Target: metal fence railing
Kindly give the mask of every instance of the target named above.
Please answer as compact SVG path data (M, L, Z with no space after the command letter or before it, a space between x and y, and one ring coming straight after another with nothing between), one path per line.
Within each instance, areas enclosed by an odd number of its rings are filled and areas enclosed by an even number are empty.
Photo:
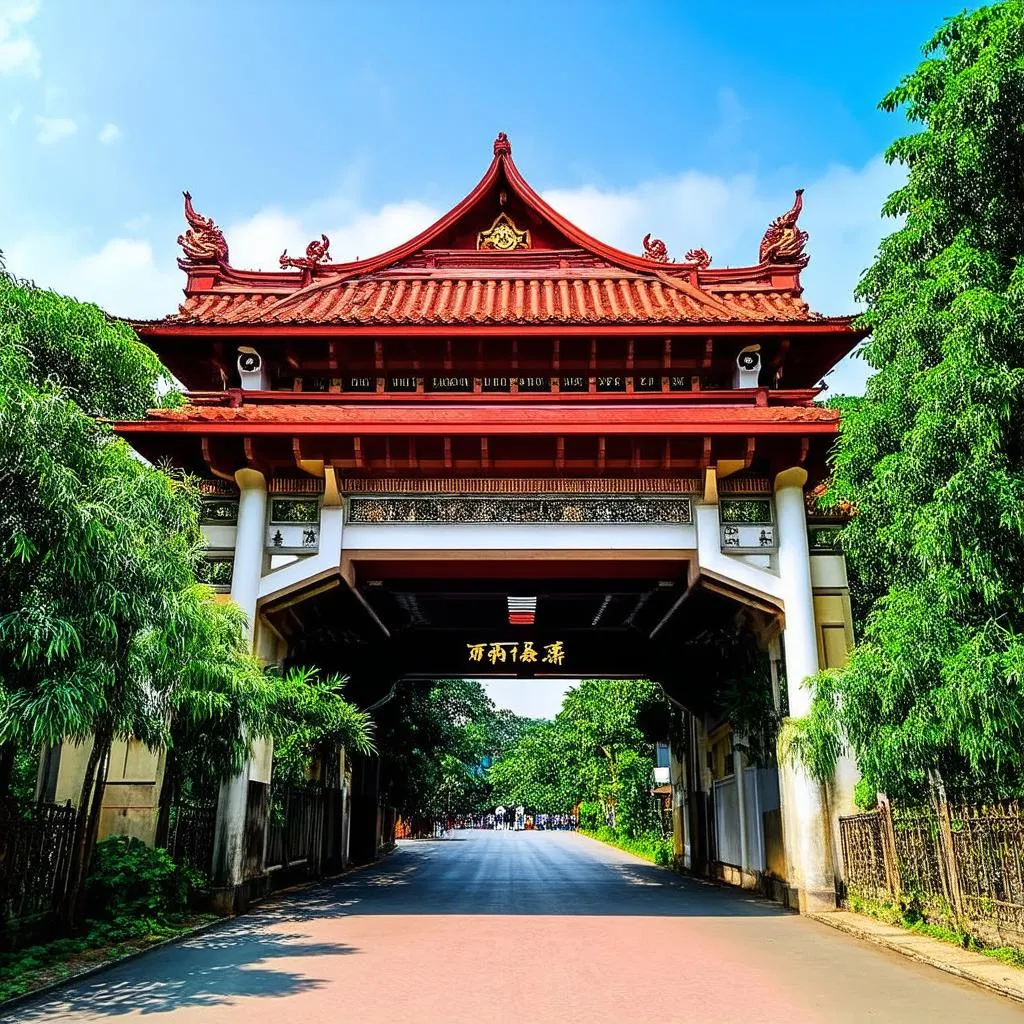
M209 875L212 870L212 864L217 806L217 799L183 801L170 805L169 822L166 846L167 851L176 863L189 865Z
M0 929L54 912L58 909L66 891L78 814L69 802L65 805L0 801Z
M924 914L995 939L1019 943L1024 942L1024 808L1016 799L979 802L948 801L940 791L927 805L897 806L882 798L874 811L839 818L845 892L873 899L916 900Z

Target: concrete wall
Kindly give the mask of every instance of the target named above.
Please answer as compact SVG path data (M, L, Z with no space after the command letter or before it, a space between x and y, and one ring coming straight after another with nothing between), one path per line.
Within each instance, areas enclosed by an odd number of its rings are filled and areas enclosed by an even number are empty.
M164 771L164 752L151 750L137 741L114 740L111 749L110 760L99 825L100 840L111 835L129 835L152 845L155 839L159 797ZM60 747L55 787L52 796L54 801L61 804L68 800L77 807L92 745L91 739L79 744L67 741Z

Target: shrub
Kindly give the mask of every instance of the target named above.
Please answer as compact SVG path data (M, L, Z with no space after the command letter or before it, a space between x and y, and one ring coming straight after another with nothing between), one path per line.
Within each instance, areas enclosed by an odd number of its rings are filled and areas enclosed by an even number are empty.
M138 839L116 835L97 844L92 872L86 882L87 915L91 920L93 934L116 939L159 933L171 919L182 914L188 908L191 895L205 882L202 874L189 867L176 864L165 850L150 847Z
M579 804L579 827L585 831L595 832L606 824L604 811L602 805L595 801L585 801Z

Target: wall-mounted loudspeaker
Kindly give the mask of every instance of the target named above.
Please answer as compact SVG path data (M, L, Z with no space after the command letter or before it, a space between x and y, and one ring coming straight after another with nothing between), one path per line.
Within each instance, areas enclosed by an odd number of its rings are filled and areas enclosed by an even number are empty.
M238 351L237 367L240 379L241 389L246 390L266 390L266 382L262 358L256 350L250 347L240 347Z
M734 388L755 388L759 386L759 377L761 368L760 345L755 344L742 349L737 356L733 382Z

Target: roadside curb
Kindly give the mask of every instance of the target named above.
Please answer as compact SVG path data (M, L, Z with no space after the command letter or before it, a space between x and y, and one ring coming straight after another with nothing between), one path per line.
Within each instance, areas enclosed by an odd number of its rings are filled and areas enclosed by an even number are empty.
M48 995L66 986L80 982L168 946L183 942L261 910L269 903L283 896L328 883L356 874L381 863L397 851L397 846L384 853L377 859L322 878L305 881L273 892L266 898L252 904L250 909L242 913L215 918L190 930L129 952L116 958L97 964L14 997L0 1003L0 1021L4 1021L9 1013L25 1003Z
M871 942L916 961L938 969L1018 1002L1024 1003L1024 971L1018 970L977 952L960 948L933 938L880 922L870 917L843 910L807 915L812 919L857 938Z
M0 1003L0 1020L4 1019L8 1013L27 1002L49 994L65 986L85 980L112 968L132 961L149 953L174 944L188 940L234 920L234 917L220 917L197 926L193 929L126 953L121 956L92 966L19 995Z

